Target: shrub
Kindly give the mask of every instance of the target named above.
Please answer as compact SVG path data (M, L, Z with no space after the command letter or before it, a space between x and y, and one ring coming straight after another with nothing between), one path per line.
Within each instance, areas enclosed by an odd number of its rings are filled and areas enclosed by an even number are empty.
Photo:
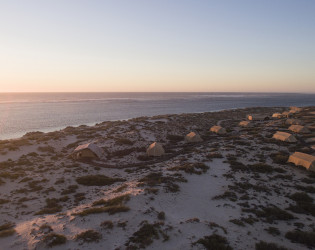
M223 158L222 154L218 152L213 152L209 153L207 156L206 154L207 159L208 159Z
M52 247L58 245L65 244L67 240L67 239L64 235L53 233L49 233L48 235L44 236L43 241L48 247Z
M274 171L273 167L269 165L262 163L259 163L255 164L249 165L249 170L254 172L263 173L270 173Z
M255 248L257 250L287 250L287 248L280 246L274 243L269 243L262 241L258 242L260 243L256 243Z
M238 199L236 194L234 192L230 191L225 191L222 195L218 195L214 197L213 196L213 200L226 199L227 199L234 202L238 200L236 199Z
M13 223L9 222L1 225L0 226L0 238L5 237L7 237L13 235L15 233L15 229L12 228L16 225Z
M124 205L115 205L117 206L99 207L89 208L81 212L74 214L77 215L82 216L86 216L90 214L104 213L105 212L109 213L110 215L121 212L127 212L131 209L130 208Z
M287 239L291 240L291 242L303 244L309 247L315 247L315 232L311 232L295 231L290 231L286 233L285 236Z
M140 155L136 158L140 161L147 161L151 160L150 156L149 156L145 154L141 155Z
M266 228L265 231L266 231L270 234L274 236L280 235L280 232L278 228L274 227L268 227L270 228Z
M187 163L180 166L176 166L168 169L168 170L173 171L183 170L185 172L191 174L197 174L199 175L203 173L206 173L209 168L208 166L202 163Z
M119 145L132 145L135 143L130 140L125 138L118 138L117 140L116 138L116 143Z
M5 204L9 202L10 202L10 200L2 199L0 199L0 205Z
M209 236L206 236L193 243L193 245L200 244L204 246L207 250L232 250L232 247L230 247L226 238L222 236L215 234L213 234Z
M128 194L124 194L126 195L123 195L107 200L102 199L93 203L92 205L95 206L103 205L106 206L114 206L121 205L130 200L130 195Z
M102 240L102 235L100 233L93 230L89 230L82 232L76 235L75 238L76 240L86 242L98 242L101 238Z
M61 195L72 194L70 193L75 193L78 188L78 186L76 185L70 185L66 188L68 189L63 190L61 193Z
M116 182L120 182L125 181L125 179L119 178L114 178L108 177L104 175L86 175L88 176L83 176L76 178L77 183L88 186L103 186L110 185Z
M313 200L314 199L307 194L308 193L302 192L297 192L289 196L289 198L297 202L312 202Z
M166 139L167 139L172 142L178 142L183 140L184 138L184 136L169 134L167 134Z
M154 239L159 239L161 233L162 237L163 235L164 241L168 240L168 236L160 229L160 224L156 223L154 224L150 224L146 221L144 221L140 224L141 226L138 231L137 231L130 237L128 242L125 244L131 248L132 249L145 248L150 245L152 244ZM132 244L131 245L131 246L128 245Z
M241 211L246 212L254 213L256 216L261 217L266 219L266 221L270 223L276 220L289 220L294 219L294 216L291 214L275 206L271 206L273 207L265 207L261 209L263 210L253 209L244 209Z
M288 209L296 213L299 213L310 214L314 216L315 216L315 206L313 203L313 198L308 195L307 193L303 192L297 192L293 194L288 197L290 198L296 202L296 205L290 205L290 207Z
M165 220L165 212L161 211L163 212L159 212L157 217L158 217L159 220Z
M41 152L54 153L55 151L53 147L49 146L40 146L36 149Z
M232 219L231 221L230 219L230 222L239 226L245 227L245 224L240 220L236 219Z
M283 153L272 153L270 156L270 157L274 163L281 164L286 164L288 160L289 157L286 155L281 154Z
M47 198L46 201L46 206L42 209L39 211L35 213L35 215L52 214L56 213L61 211L62 207L58 204L59 200L55 198L49 199L51 198Z
M108 221L104 221L99 225L103 228L108 229L112 229L114 225L112 221L106 220Z

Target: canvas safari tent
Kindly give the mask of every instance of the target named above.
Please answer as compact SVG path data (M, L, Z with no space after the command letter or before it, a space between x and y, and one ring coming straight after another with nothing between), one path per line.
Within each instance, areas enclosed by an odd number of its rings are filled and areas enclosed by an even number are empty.
M290 111L288 112L292 113L296 113L302 111L302 108L294 106L292 106L291 108L290 106Z
M250 115L247 115L247 119L251 121L262 121L271 119L268 117L270 116L265 115L261 115L254 114Z
M272 118L278 118L279 119L283 117L284 116L280 113L274 113L272 116Z
M285 117L287 117L287 118L292 116L292 112L291 114L289 111L285 111L281 114Z
M226 134L226 129L221 127L222 126L212 126L210 129L210 131L221 135L222 134Z
M199 142L203 141L201 137L196 133L195 132L191 132L185 136L185 141L188 142L192 143L193 142Z
M160 156L166 153L165 152L165 151L163 147L160 143L155 142L153 143L147 148L146 152L148 156Z
M273 136L272 138L277 139L275 140L280 140L285 142L289 142L294 143L292 142L297 142L297 140L294 136L289 133L277 131Z
M299 125L292 125L289 127L289 131L290 130L297 133L310 133L310 131L307 127Z
M299 152L295 152L295 153L289 156L288 162L294 163L297 166L302 166L311 171L314 171L315 173L315 156Z
M239 124L239 126L243 127L247 127L251 126L251 123L248 121L241 121Z
M79 145L74 151L71 156L72 156L73 159L81 159L88 158L92 159L94 158L98 158L100 159L104 153L103 149L102 149L93 143L86 143L88 144Z

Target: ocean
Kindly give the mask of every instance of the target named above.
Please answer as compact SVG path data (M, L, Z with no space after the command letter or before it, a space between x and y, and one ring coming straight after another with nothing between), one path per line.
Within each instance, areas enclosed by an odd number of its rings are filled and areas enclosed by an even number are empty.
M150 116L162 114L173 114L216 111L228 109L251 107L261 107L280 106L284 107L293 106L306 106L315 105L315 94L293 94L271 93L0 93L0 140L21 137L27 132L36 131L41 131L46 132L58 130L68 126L91 125L104 121L115 120L120 120L143 116Z

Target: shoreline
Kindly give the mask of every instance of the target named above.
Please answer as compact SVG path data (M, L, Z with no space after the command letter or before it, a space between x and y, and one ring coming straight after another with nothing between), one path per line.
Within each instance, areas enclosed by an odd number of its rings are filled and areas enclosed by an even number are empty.
M294 133L297 143L280 142L271 138L276 131L289 131L286 118L254 121L252 127L240 127L239 123L249 114L262 114L270 116L274 113L289 110L283 107L256 107L254 108L232 109L215 112L172 114L132 118L128 120L105 121L92 126L81 125L47 133L31 132L20 138L0 141L0 226L5 224L11 234L0 238L0 244L7 249L45 249L49 246L45 239L55 233L64 240L52 249L124 249L128 246L138 248L144 244L145 249L200 249L201 245L196 242L205 237L221 237L234 249L254 249L259 242L271 243L291 249L309 249L305 242L294 242L286 237L287 233L297 231L312 234L315 229L310 220L314 219L315 181L314 173L287 163L288 156L296 151L307 152L314 155L315 151L306 140L315 136L315 130L305 134ZM91 142L104 151L99 159L79 160L69 157L78 146ZM293 118L300 120L308 126L315 125L315 105L293 114ZM145 150L154 141L161 143L166 153L159 157L148 157ZM202 141L188 144L184 138L191 130L200 135ZM208 131L211 127L218 124L226 129L226 134L218 134ZM306 197L308 207L302 207L294 200L302 194ZM83 236L87 230L91 230L96 238L91 241ZM153 236L146 232L156 232Z
M92 127L97 125L98 124L106 122L126 121L139 118L144 116L142 116L137 116L139 117L132 117L124 119L120 119L108 120L96 122L79 124L65 126L50 128L52 129L42 129L24 132L23 131L23 135L21 131L22 135L17 137L10 137L2 139L0 139L0 143L1 141L10 140L16 140L20 139L28 133L40 132L47 133L55 132L64 130L68 127L74 127L87 126ZM198 114L207 113L211 113L227 111L232 110L239 110L250 109L261 108L272 109L276 108L277 109L286 109L290 108L286 106L270 107L266 107L261 106L257 107L245 107L237 108L221 109L210 111L193 112L189 113L178 113L162 114L150 116L145 116L149 118L152 117L164 115L168 116L185 115ZM306 107L308 106L303 106Z

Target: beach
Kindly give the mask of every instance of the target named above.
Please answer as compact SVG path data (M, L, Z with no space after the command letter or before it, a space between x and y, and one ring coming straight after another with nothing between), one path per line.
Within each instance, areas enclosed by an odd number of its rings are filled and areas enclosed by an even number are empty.
M207 93L190 92L158 93L135 92L123 93L112 92L104 93L87 93L0 93L0 140L18 138L29 132L39 131L44 132L51 132L65 128L68 126L92 125L106 121L111 121L124 120L144 116L150 116L170 114L197 113L219 111L230 109L254 107L279 107L302 106L311 106L315 105L315 94L275 93L244 93L240 92L232 93L223 93L219 92Z
M279 107L252 107L209 112L154 115L122 120L99 122L92 126L69 126L61 130L49 132L30 132L19 138L0 141L0 181L1 187L0 208L0 249L104 249L206 249L206 243L210 241L225 249L253 249L272 244L288 249L306 249L314 247L315 226L314 222L315 176L314 172L287 162L289 157L296 151L314 156L315 118L315 106L302 107L287 115L304 125L308 132L292 132L287 116L281 115L290 108ZM94 151L93 159L80 158L81 154L74 152L79 145L93 144L101 153ZM165 151L159 156L147 156L146 149L154 142L158 142ZM278 131L291 133L296 138L296 142L279 141L272 137ZM200 136L201 140L191 141L185 137L190 131ZM214 126L225 128L222 133L209 131ZM247 125L239 125L243 121L248 121L247 114L254 117ZM276 113L280 114L279 118L271 116Z

